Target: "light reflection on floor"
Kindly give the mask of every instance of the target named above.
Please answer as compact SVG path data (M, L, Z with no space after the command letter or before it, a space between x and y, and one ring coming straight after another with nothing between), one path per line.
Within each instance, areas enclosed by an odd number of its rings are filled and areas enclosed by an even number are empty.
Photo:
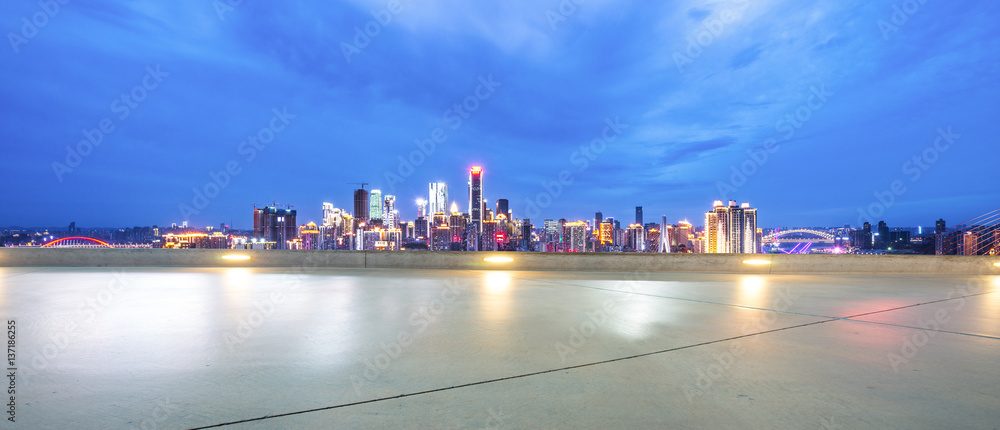
M24 428L131 427L167 399L175 406L157 427L195 427L317 409L311 412L244 423L230 428L397 427L481 427L482 417L501 410L510 427L601 427L619 425L642 427L725 427L734 421L761 427L816 427L824 417L847 427L977 427L1000 416L1000 394L995 363L1000 344L1000 277L921 276L656 274L634 282L626 274L483 271L318 270L295 276L278 269L50 269L42 270L0 269L0 316L17 320L18 327L20 415ZM944 309L948 320L924 342L922 323ZM948 296L956 286L975 284L984 290L969 297ZM840 319L853 313L869 314L850 320ZM893 353L905 359L892 364Z

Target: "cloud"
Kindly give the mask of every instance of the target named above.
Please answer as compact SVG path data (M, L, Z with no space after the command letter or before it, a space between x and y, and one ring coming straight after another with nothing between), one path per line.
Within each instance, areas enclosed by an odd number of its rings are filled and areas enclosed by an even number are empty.
M735 71L743 68L751 64L763 53L762 44L758 43L745 49L734 56L730 64L730 68Z

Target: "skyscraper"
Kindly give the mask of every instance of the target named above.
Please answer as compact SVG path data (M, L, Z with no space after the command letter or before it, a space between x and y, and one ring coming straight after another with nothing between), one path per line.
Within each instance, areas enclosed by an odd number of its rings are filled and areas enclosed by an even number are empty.
M382 220L383 212L383 199L381 191L377 189L374 189L370 191L369 218L372 221L378 221Z
M446 183L442 182L429 183L429 214L433 214L439 212L448 213L448 187Z
M641 227L643 224L643 210L642 206L636 206L635 209L635 224L639 224Z
M353 216L359 223L366 222L369 218L369 192L362 188L354 191L354 211Z
M428 216L427 207L428 202L426 200L422 199L417 199L416 202L418 210L417 218L418 217L422 217L426 218Z
M563 229L564 242L563 243L563 251L568 252L584 252L586 248L586 223L582 221L578 221L574 222L568 222L564 224Z
M510 219L509 212L509 203L507 199L498 199L496 205L496 212L495 216L498 218L501 214L509 219Z
M714 201L712 210L706 213L706 223L705 228L707 233L708 245L707 253L757 253L759 248L757 237L757 210L750 207L749 202L738 205L731 199L728 206L724 206L721 201Z
M947 230L946 226L946 223L944 219L940 219L935 222L935 234L943 233Z
M483 191L483 169L479 166L475 166L470 169L469 182L469 208L470 222L468 228L473 231L478 235L482 233L483 214L484 210Z
M274 249L288 249L288 241L297 238L296 211L289 209L281 209L274 207L265 207L263 208L254 208L254 236L269 242L275 242Z
M625 250L633 252L645 252L645 231L643 225L638 223L636 223L628 226L627 230Z
M382 218L383 220L383 224L386 229L393 229L397 228L398 217L398 213L395 208L395 203L396 197L393 195L385 195L384 199L383 214Z
M890 243L889 233L890 231L888 225L883 221L879 221L877 228L875 244L876 249L884 249L888 247Z
M967 231L959 236L957 255L979 255L979 236L978 232L972 231Z
M323 225L331 225L334 214L334 206L332 203L324 202L322 205L322 211Z

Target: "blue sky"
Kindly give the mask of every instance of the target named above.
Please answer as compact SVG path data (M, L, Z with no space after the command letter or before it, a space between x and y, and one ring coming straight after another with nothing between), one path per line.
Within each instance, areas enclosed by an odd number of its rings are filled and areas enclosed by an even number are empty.
M455 200L465 209L467 168L483 165L487 199L507 198L516 217L586 219L598 212L631 222L636 205L644 206L646 219L690 219L698 225L714 199L748 201L760 210L760 226L835 226L884 219L892 226L928 226L941 216L953 224L1000 207L997 173L1000 84L1000 3L975 1L819 1L765 0L634 2L369 0L281 3L212 1L114 2L5 1L0 10L8 44L0 49L3 145L0 179L9 209L0 216L0 225L62 226L74 221L83 226L163 225L188 219L193 225L251 225L251 206L278 202L299 210L299 221L319 221L322 201L350 209L354 181L396 195L404 220L415 217L415 198L426 197L428 181L446 181ZM414 142L436 136L440 142L422 149Z

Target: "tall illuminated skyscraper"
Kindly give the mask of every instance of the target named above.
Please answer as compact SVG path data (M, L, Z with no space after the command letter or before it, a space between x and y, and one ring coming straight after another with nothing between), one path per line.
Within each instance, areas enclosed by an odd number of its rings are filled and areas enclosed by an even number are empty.
M448 213L448 187L446 183L442 182L429 183L429 214L434 214L439 212Z
M396 228L397 218L397 213L395 207L395 203L396 197L393 195L385 195L384 199L383 214L382 218L383 220L383 224L387 230Z
M373 189L370 193L369 217L371 221L381 220L383 213L383 199L381 191L377 189Z
M563 244L563 251L568 252L584 252L586 249L586 223L582 221L578 221L574 222L569 222L565 223L563 229L564 229L563 234L564 239Z
M715 201L712 210L706 213L706 228L708 246L705 252L712 253L757 253L759 249L757 235L757 210L750 207L749 202L738 206L735 201L730 200L728 206L723 205L722 201Z
M416 202L418 210L417 217L427 218L428 214L427 209L427 201L423 199L417 199Z
M470 221L469 230L473 231L479 236L482 232L484 207L483 194L483 169L479 166L475 166L470 169L469 180L469 209Z
M335 209L333 204L328 202L323 202L322 207L323 225L331 225L334 214L334 209Z

